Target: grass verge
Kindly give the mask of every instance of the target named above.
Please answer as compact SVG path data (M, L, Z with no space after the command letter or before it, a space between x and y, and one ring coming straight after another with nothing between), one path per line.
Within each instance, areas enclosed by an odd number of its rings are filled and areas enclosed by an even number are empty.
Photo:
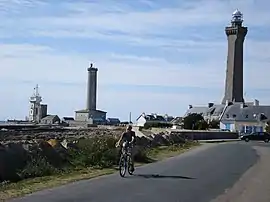
M107 168L103 169L91 168L79 168L76 170L74 170L60 174L49 176L40 177L29 179L23 180L16 183L12 183L4 184L0 185L0 201L16 197L18 197L38 191L49 188L51 188L77 181L89 179L104 175L111 174L116 172L116 168ZM147 151L147 155L153 162L162 160L166 158L172 157L180 154L190 149L200 145L199 143L190 143L183 145L163 146L151 149L152 150ZM136 163L136 166L140 166L146 163Z

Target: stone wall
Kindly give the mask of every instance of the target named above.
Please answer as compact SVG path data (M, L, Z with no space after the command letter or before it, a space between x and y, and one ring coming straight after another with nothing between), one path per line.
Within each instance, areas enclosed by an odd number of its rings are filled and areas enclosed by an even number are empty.
M196 140L206 140L223 139L238 139L239 137L238 133L234 132L212 131L171 131L172 134L176 134L180 135L184 138Z

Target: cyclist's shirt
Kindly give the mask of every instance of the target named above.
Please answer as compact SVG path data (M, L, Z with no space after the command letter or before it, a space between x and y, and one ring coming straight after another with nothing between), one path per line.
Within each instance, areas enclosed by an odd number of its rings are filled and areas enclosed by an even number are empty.
M135 137L135 132L133 131L126 131L128 132L124 132L122 137L124 141L125 141L125 140L129 142L132 141L132 137L136 138Z

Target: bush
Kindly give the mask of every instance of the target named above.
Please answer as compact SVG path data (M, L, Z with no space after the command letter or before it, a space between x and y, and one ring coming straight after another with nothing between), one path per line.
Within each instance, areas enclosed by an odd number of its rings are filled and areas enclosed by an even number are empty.
M267 122L265 127L265 131L269 133L270 133L270 122Z
M134 161L136 162L143 163L148 163L153 161L148 157L148 149L142 149L138 150L138 151L134 157Z
M52 175L83 168L90 167L108 168L118 164L120 151L114 147L117 140L112 136L97 136L89 139L84 139L78 140L75 148L67 150L67 154L60 158L68 160L68 165L65 161L61 161L63 166L60 166L51 161L51 153L44 152L46 147L48 152L47 144L35 145L35 148L28 153L24 168L17 171L17 175L22 179L38 177ZM141 147L137 152L134 159L136 162L147 163L153 162L153 160L149 158L155 149L154 150L150 148L146 147ZM176 150L180 147L189 146L186 144L178 144L171 146L170 150ZM45 148L39 147L43 145Z
M144 125L144 129L151 129L152 127L159 128L169 128L173 126L173 124L169 123L164 123L156 122L158 123L152 122L154 123L147 123Z
M198 130L205 130L209 128L209 127L208 123L204 120L202 120L200 121L195 124L195 128Z
M55 168L49 163L45 157L39 155L35 155L33 154L29 156L29 160L27 162L26 166L22 169L18 171L18 175L19 175L21 179L25 179L30 178L39 177L51 175L59 172L59 170Z
M95 137L88 139L80 140L77 144L78 149L76 150L71 150L70 153L70 161L73 165L77 166L81 166L85 167L89 166L108 167L112 167L110 166L114 165L116 161L117 163L118 153L115 147L116 139L112 137L107 136L105 137Z
M220 124L219 121L215 120L212 120L209 124L209 128L218 129L220 128Z
M194 113L192 114L191 114L185 117L183 120L184 129L203 130L208 129L208 125L206 121L204 120L203 116L199 114Z

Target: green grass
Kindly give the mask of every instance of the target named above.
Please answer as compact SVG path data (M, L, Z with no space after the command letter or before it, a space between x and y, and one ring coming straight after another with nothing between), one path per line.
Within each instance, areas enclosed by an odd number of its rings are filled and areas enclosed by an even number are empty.
M200 145L198 142L193 142L195 143L190 143L182 145L165 146L161 146L156 148L151 149L148 153L149 158L150 158L156 161L162 160L166 158L170 158L171 157L176 156L184 152L185 152L190 149Z
M23 180L16 183L7 184L5 185L1 185L0 190L0 201L3 200L10 198L22 196L26 194L32 193L43 189L50 188L62 185L80 180L93 178L96 177L104 175L111 174L115 172L115 169L102 169L87 168L76 171L73 171L69 173L65 173L56 175L40 177L29 179Z
M30 179L23 180L15 183L4 184L0 186L0 201L5 200L10 198L19 197L31 193L45 189L67 184L73 182L85 179L89 179L100 176L115 173L117 169L113 168L100 169L94 168L78 168L75 170L67 171L63 173L50 176L39 177ZM174 145L175 146L164 146L155 148L147 151L147 155L149 159L152 159L152 162L175 156L180 154L196 146L201 145L198 143L190 143L178 146ZM136 163L136 166L140 166L146 163Z

